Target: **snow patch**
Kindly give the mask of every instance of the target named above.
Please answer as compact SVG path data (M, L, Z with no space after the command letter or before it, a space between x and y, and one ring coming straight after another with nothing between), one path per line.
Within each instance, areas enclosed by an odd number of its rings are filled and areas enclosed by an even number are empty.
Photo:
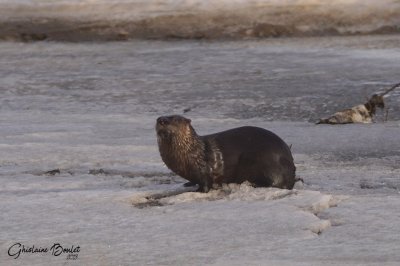
M133 205L139 204L141 205L148 202L151 207L156 200L159 204L157 205L169 205L186 203L210 201L251 201L272 200L281 199L292 195L296 195L299 191L295 190L290 190L274 188L256 188L247 182L240 184L223 184L220 188L211 190L207 193L195 192L186 192L189 190L193 190L196 188L176 188L175 190L152 193L147 193L139 195L135 195L131 200Z
M262 201L276 201L286 206L290 206L310 213L317 218L316 221L309 225L306 229L318 235L331 226L331 222L327 219L320 219L317 214L331 207L336 207L339 202L346 197L335 197L331 195L326 195L317 191L295 190L290 190L274 188L264 188L260 187L256 188L247 182L240 184L224 184L221 188L212 190L207 193L195 192L186 192L192 188L188 188L180 187L173 190L160 192L146 192L136 194L130 198L131 204L137 208L156 207L172 205L188 204L192 205L198 203L215 201L219 202L234 201L243 201L247 202Z

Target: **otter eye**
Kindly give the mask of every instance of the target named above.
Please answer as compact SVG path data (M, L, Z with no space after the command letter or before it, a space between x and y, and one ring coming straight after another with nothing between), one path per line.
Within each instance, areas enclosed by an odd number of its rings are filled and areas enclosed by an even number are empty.
M161 125L165 125L168 124L168 119L164 117L161 117L157 119L157 123Z

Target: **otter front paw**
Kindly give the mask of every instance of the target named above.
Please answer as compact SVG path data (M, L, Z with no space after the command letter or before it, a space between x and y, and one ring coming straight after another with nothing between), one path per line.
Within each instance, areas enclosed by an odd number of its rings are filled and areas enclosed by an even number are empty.
M196 192L200 192L205 193L209 192L210 188L207 186L199 186L199 187L196 191Z

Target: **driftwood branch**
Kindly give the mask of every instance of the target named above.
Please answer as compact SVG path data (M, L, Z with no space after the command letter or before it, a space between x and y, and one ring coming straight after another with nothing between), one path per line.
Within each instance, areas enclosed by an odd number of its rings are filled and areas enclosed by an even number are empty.
M387 94L396 88L400 86L400 83L398 83L394 85L379 95L382 96L383 96Z

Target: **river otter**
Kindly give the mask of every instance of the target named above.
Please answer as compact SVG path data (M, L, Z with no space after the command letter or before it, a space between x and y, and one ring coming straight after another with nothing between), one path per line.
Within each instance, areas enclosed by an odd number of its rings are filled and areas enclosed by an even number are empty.
M272 132L261 128L248 126L236 128L214 134L202 136L197 135L191 124L191 120L178 115L158 117L156 127L159 150L161 157L167 167L177 174L195 184L199 185L198 191L207 192L215 185L220 185L224 183L240 183L248 181L257 186L292 189L296 181L301 179L295 179L295 167L290 149L284 141Z

